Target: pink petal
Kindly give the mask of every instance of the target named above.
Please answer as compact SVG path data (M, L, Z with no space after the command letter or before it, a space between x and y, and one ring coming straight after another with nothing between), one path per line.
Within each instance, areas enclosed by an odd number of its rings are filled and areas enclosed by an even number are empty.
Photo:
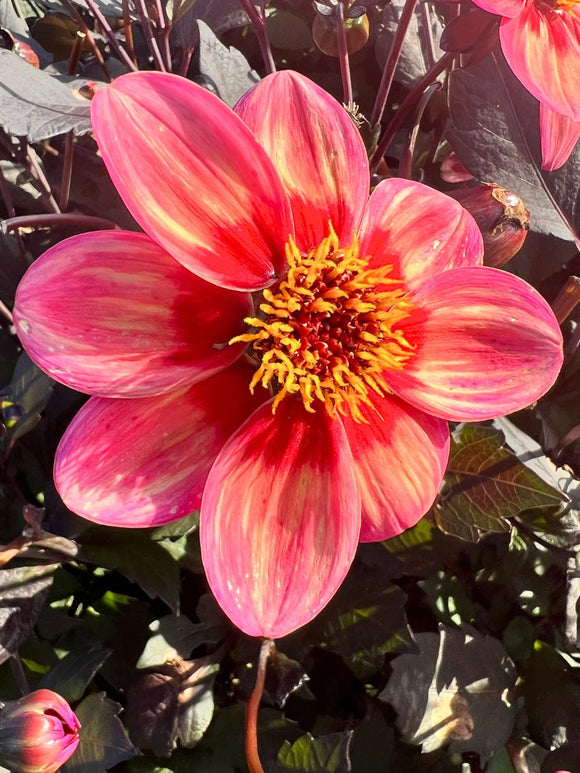
M68 507L88 520L115 526L138 527L158 525L178 519L199 507L203 488L210 468L226 440L259 404L260 400L250 394L248 387L253 369L244 361L239 361L226 370L190 388L151 398L124 399L91 398L77 415L66 431L58 447L55 464L55 484Z
M14 313L15 324L22 343L33 360L55 379L77 390L110 397L131 396L149 396L190 384L223 369L243 353L244 345L229 346L228 341L244 329L243 319L252 307L249 294L225 290L205 282L185 269L144 234L118 231L103 231L71 237L51 248L33 264L18 287Z
M266 77L239 101L234 109L252 130L271 158L289 194L295 224L297 245L307 252L328 235L329 219L342 242L351 243L354 229L358 226L369 192L369 171L366 151L358 131L343 107L325 91L304 76L292 71L282 71Z
M464 268L446 272L429 280L415 295L416 311L400 325L415 351L403 371L384 374L390 386L404 399L433 415L458 421L471 421L487 419L523 408L542 396L555 381L562 363L562 337L556 320L546 301L531 287L517 277L499 270L486 268Z
M547 4L529 2L519 17L503 20L500 26L500 39L503 52L512 70L524 86L541 102L551 109L576 121L580 121L580 14L577 4L556 11Z
M553 171L561 167L568 159L575 147L580 136L580 121L575 121L555 112L540 102L540 126L542 157L542 169L546 171Z
M355 473L361 494L362 516L361 541L366 542L388 539L411 527L426 513L436 497L445 471L449 453L449 431L447 422L428 415L393 396L380 397L371 395L373 407L362 406L361 411L368 423L356 422L351 417L342 419L355 463Z
M412 290L426 279L450 268L461 266L474 266L482 264L483 244L481 233L474 219L458 202L442 193L417 182L395 178L391 178L380 183L372 193L361 225L360 242L360 254L371 256L371 266L393 265L392 277L403 279Z
M278 176L266 154L242 121L218 98L185 78L157 72L139 72L122 76L97 93L90 107L95 135L110 175L129 210L147 233L181 263L208 281L231 289L254 290L270 285L285 265L284 246L293 230L289 206Z
M506 17L514 17L519 15L523 10L526 4L530 0L472 0L475 4L484 10L490 13Z
M210 587L225 612L238 627L250 635L280 638L310 621L326 604L342 582L354 557L360 529L360 499L352 467L352 458L341 422L330 418L324 410L309 415L300 401L286 398L272 415L271 403L264 404L227 443L211 471L203 498L200 520L200 536L203 562Z

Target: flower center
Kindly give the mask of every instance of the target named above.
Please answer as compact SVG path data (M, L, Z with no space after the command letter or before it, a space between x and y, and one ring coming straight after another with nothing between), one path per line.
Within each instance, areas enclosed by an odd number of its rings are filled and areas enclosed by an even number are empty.
M248 342L258 366L250 385L252 392L258 384L276 391L273 412L287 395L300 395L307 411L314 412L317 404L322 404L331 416L351 414L356 421L364 421L359 407L361 403L370 404L369 394L371 390L381 396L390 391L382 375L385 371L402 369L413 352L398 324L409 315L412 308L401 281L389 277L392 266L368 269L369 257L359 257L358 241L342 249L332 226L329 236L306 255L301 254L291 237L286 246L287 275L277 286L263 291L258 316L245 319L252 331L231 340Z

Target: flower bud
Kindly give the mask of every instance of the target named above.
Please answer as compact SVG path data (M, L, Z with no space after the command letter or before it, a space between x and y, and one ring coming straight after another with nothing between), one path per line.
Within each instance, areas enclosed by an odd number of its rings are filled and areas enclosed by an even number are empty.
M50 690L40 689L16 701L7 702L0 710L0 764L9 768L12 773L54 773L71 757L79 742L78 731L80 724L76 716L64 698Z
M473 216L482 232L484 244L484 264L493 267L500 267L507 263L521 248L529 230L529 213L520 198L510 191L498 185L490 183L481 183L477 186L458 189L447 194L459 201Z
M314 20L312 30L313 39L317 47L324 53L333 57L338 57L339 53L335 17L328 15L317 15ZM350 55L361 49L369 39L369 20L367 14L363 13L355 18L346 18L344 22L347 51Z

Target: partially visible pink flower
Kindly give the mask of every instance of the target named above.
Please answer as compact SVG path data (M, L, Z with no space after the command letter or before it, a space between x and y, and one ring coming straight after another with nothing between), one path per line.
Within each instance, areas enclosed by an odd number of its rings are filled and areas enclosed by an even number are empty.
M235 624L251 635L279 638L306 623L323 608L347 574L359 540L385 540L417 522L435 500L450 452L447 419L478 421L518 409L540 397L553 384L562 362L562 338L553 314L543 299L518 277L481 266L482 237L473 218L455 200L416 182L392 179L380 183L370 197L368 160L360 135L341 105L305 77L288 71L269 75L241 99L234 113L209 92L177 76L151 72L125 75L97 94L91 106L95 135L113 181L146 235L119 231L78 235L55 246L31 266L18 290L14 318L24 347L41 367L66 385L94 394L69 426L56 453L55 482L68 507L92 521L120 526L150 526L182 517L201 504L200 539L206 575L216 598Z
M500 27L500 39L502 50L511 69L527 90L539 100L544 111L540 122L542 145L543 168L550 171L562 165L568 158L580 133L580 128L574 127L573 122L580 122L580 3L573 0L472 0L480 7L488 12L502 16ZM554 123L558 116L563 119L556 130ZM557 116L548 118L546 108Z
M573 151L580 136L580 121L576 121L552 110L544 104L540 102L540 128L542 159L542 168L546 171L553 171L559 168L566 162Z
M0 764L8 767L12 773L55 773L72 756L78 745L80 723L65 699L51 690L40 689L19 700L6 703L0 710Z

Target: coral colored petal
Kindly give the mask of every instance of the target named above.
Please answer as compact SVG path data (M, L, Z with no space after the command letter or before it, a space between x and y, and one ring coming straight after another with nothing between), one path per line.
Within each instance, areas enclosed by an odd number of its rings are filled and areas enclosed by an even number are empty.
M244 329L243 320L253 306L247 293L229 291L203 281L188 271L145 235L120 231L102 231L72 237L51 248L33 264L18 287L14 312L15 325L23 345L33 360L55 379L77 390L108 397L149 396L194 383L224 368L243 353L244 345L229 346L228 341Z
M540 102L540 126L542 157L542 169L546 171L553 171L561 167L568 159L575 147L580 136L580 121L575 121L555 112Z
M490 13L506 17L514 17L519 15L523 10L526 4L530 0L473 0L474 3L482 9Z
M447 422L428 415L391 395L382 398L372 394L373 408L362 405L361 412L368 423L356 422L350 417L342 419L355 463L355 472L361 495L362 514L361 541L366 542L388 539L414 525L427 511L437 496L449 455L449 430Z
M503 52L512 70L525 87L539 100L555 111L576 121L580 121L580 11L577 5L556 11L547 4L530 2L519 16L513 19L504 19L500 26L500 39Z
M259 404L259 398L251 396L248 387L253 369L242 360L222 372L188 389L152 398L124 399L91 398L77 415L65 433L58 447L55 464L55 481L58 491L69 508L85 518L103 524L127 527L144 527L162 524L178 519L199 507L203 488L210 468L226 440Z
M92 103L91 114L95 136L111 177L129 210L147 233L185 266L208 281L231 289L254 290L270 285L285 265L284 246L293 230L288 202L279 178L265 152L242 121L218 98L190 81L174 75L155 72L139 72L122 76L98 92Z
M481 233L474 219L458 202L442 193L417 182L393 178L381 182L372 193L361 225L360 244L361 255L371 255L371 266L393 265L393 278L402 278L412 290L430 277L448 269L460 266L474 266L482 264L483 244Z
M415 294L416 310L400 324L407 339L416 350L402 371L383 374L390 386L404 399L433 415L457 421L484 420L523 408L544 394L555 381L562 363L562 336L552 311L544 299L521 279L500 270L485 268L462 268L433 277Z
M295 225L297 245L307 252L328 235L328 224L330 219L341 241L349 244L352 240L353 230L358 227L369 192L369 171L366 151L358 131L343 107L325 91L304 76L292 71L282 71L266 77L239 101L234 109L248 125L269 154L289 194Z
M271 403L264 404L230 440L221 453L211 471L203 497L200 519L200 536L203 562L210 587L225 612L238 627L250 635L278 638L309 622L326 604L342 582L354 557L360 529L360 497L352 468L353 462L342 424L322 411L308 414L300 401L287 397L272 415Z

